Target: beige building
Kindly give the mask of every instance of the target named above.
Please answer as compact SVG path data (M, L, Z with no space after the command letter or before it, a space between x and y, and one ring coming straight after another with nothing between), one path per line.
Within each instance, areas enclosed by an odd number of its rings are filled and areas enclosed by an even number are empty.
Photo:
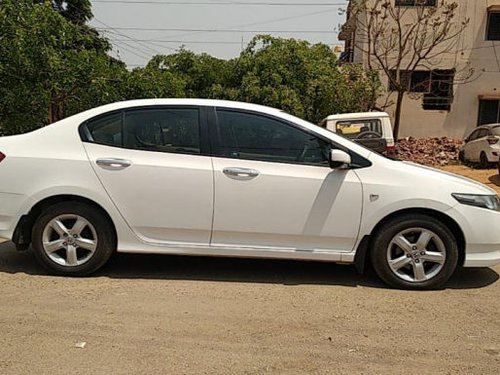
M404 96L399 137L439 137L444 136L461 139L479 125L489 123L500 123L500 0L455 0L458 4L456 21L469 19L469 23L453 44L453 48L439 58L438 63L429 64L431 68L423 66L418 68L408 81L411 82L411 92ZM345 41L345 50L343 57L344 61L367 64L367 53L360 42L360 28L355 25L361 21L348 12L346 21L339 38ZM387 91L380 99L380 106L389 105L384 109L394 118L396 96L391 90L389 80L383 72L379 75ZM404 7L411 23L411 13L419 1L424 1L425 6L440 6L441 0L392 0L395 6Z

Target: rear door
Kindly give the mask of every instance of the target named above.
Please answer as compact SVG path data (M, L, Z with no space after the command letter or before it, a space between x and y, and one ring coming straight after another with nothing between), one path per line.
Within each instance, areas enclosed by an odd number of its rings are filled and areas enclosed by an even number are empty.
M213 136L214 143L215 201L212 246L247 248L255 251L261 249L318 252L330 250L352 252L358 234L362 207L362 184L353 170L331 170L327 156L333 144L309 132L273 117L251 112L222 109L217 110L217 132Z
M210 240L213 208L213 173L211 159L204 142L208 140L204 132L206 125L204 108L176 106L153 107L130 109L102 116L87 122L84 127L87 140L84 145L94 169L107 192L129 225L139 237L148 242L156 243L198 245L208 245Z

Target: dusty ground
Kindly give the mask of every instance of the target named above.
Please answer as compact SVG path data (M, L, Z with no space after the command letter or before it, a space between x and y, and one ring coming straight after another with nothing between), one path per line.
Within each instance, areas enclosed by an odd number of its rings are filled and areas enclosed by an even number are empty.
M386 288L372 275L358 276L353 267L318 263L119 255L94 277L78 279L47 276L28 253L17 253L9 243L0 244L0 374L361 374L500 374L500 285L499 279L500 268L461 270L442 291L424 292L395 291ZM449 167L452 171L466 173L498 189L494 171L471 171L464 167ZM83 349L74 347L78 342L87 342Z

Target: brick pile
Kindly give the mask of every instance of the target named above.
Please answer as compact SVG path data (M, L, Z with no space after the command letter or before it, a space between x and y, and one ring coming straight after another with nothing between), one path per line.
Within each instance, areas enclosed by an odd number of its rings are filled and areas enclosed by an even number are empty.
M411 138L400 139L396 145L396 157L401 160L410 161L421 164L432 166L441 166L458 163L458 155L460 147L463 145L463 141L452 139L446 137L440 138L435 138L417 139L410 137Z

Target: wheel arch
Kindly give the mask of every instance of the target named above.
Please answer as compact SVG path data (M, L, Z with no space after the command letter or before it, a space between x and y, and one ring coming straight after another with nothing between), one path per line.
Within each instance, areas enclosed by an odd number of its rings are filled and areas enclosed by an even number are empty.
M366 267L369 261L369 254L372 248L373 244L372 242L375 235L385 223L399 216L407 214L422 214L436 218L445 224L448 229L450 230L457 242L459 253L458 265L463 266L465 259L465 237L462 230L458 224L454 219L442 212L432 209L415 207L417 208L409 208L396 211L389 214L380 220L375 226L369 235L366 235L361 241L357 249L354 262L358 272L362 273Z
M60 194L44 198L35 204L26 215L23 215L16 226L12 239L18 250L24 250L28 248L31 243L31 238L33 226L37 219L43 212L46 208L58 203L65 202L79 202L87 204L98 210L110 223L113 229L113 233L112 233L115 244L117 243L117 233L116 226L112 218L106 210L98 203L88 198L82 196L70 194Z

